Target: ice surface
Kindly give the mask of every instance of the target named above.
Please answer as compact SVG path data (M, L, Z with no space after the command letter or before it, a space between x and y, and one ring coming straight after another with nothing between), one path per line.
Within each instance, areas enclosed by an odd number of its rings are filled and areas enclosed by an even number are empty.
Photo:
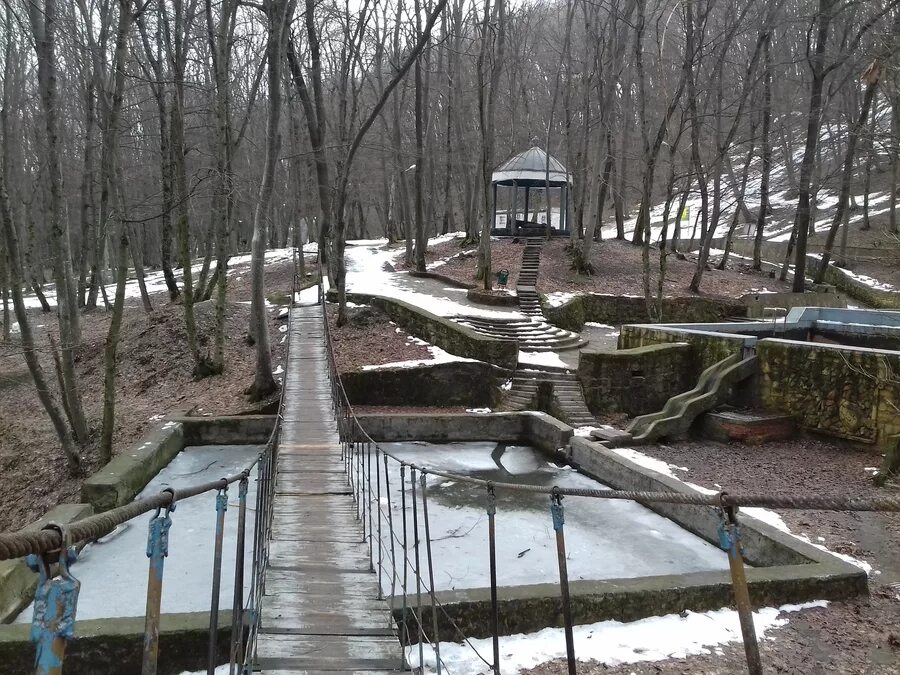
M565 499L566 537L570 580L608 579L728 569L725 553L666 519L633 502L573 497ZM490 586L484 489L479 487L429 474L427 490L436 590L450 590ZM434 444L419 442L384 444L383 449L401 459L432 469L467 475L492 481L596 489L608 489L603 485L566 467L558 467L532 448L485 442ZM559 582L555 542L547 495L497 490L497 511L498 573L501 586ZM396 531L402 526L399 473L396 462L390 462L390 500ZM407 528L412 529L411 492L407 483ZM391 567L385 562L384 587L390 589ZM391 542L387 531L383 531L384 550L389 550ZM383 485L382 510L388 509ZM420 503L419 528L424 531ZM398 577L403 573L398 563ZM396 555L402 560L402 549Z
M148 561L146 554L148 524L153 511L126 523L97 542L86 547L70 570L81 583L77 612L77 619L88 619L145 616ZM176 503L169 535L169 555L165 561L162 601L162 613L208 611L210 606L215 524L215 492L208 492ZM166 487L188 487L238 473L249 465L258 455L259 446L199 446L185 448L145 488L139 496L152 496ZM238 484L230 486L224 531L220 603L221 609L230 609L233 601L233 578L236 555L238 504ZM244 588L246 593L250 586L252 558L252 529L257 481L251 476L248 493ZM30 623L33 610L30 605L16 618L15 623Z

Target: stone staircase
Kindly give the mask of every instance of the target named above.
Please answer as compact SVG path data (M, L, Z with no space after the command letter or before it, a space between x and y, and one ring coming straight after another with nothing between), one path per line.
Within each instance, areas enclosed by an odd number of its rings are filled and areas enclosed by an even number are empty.
M705 369L694 388L669 399L661 411L635 418L627 428L635 444L649 443L663 437L680 435L686 433L695 419L702 413L709 411L724 402L728 397L732 386L752 376L757 371L757 356L751 356L742 360L738 354L733 354Z
M521 312L527 316L542 317L540 298L537 292L536 287L540 264L541 248L543 244L543 238L536 237L527 239L523 252L522 262L517 281L516 290Z
M497 410L513 412L538 409L539 388L543 385L552 392L558 410L554 411L565 423L575 427L596 425L595 419L586 406L581 386L575 374L564 370L537 369L521 370L516 371L512 379L512 385Z
M453 320L470 328L479 334L503 340L517 340L520 350L533 352L546 351L560 351L581 348L586 342L578 334L554 326L541 319L535 318L519 318L460 316Z

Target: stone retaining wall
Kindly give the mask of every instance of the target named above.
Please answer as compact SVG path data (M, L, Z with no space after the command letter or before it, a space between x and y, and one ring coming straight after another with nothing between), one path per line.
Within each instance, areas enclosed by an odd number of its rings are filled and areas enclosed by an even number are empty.
M829 264L824 276L825 282L833 285L850 296L872 307L882 309L900 309L900 292L876 289L854 278L841 269ZM817 269L820 261L815 257L809 255L807 259L811 274Z
M594 415L622 411L633 417L660 410L670 397L690 389L695 381L692 368L693 350L690 345L683 343L655 344L610 352L583 350L579 356L578 375L588 407Z
M551 307L546 303L542 303L544 314L548 321L564 329L579 332L587 321L615 325L630 323L648 323L648 316L644 297L589 293L576 296L561 306ZM657 321L674 322L714 322L729 317L745 315L746 308L737 300L699 297L678 297L663 299L663 316Z
M650 345L670 343L686 343L690 345L692 353L693 375L694 379L705 369L732 354L743 352L748 339L743 336L674 327L657 328L651 325L629 325L622 327L618 341L618 349L630 349Z
M765 339L756 344L761 370L760 393L763 402L769 409L793 415L801 426L836 436L878 444L886 449L894 442L891 436L900 433L900 353L896 352L783 340Z
M66 644L65 675L118 675L141 672L141 665L145 618L141 616L77 621L75 637ZM209 614L205 612L192 613L162 614L160 621L158 675L175 675L188 671L206 671L209 628ZM34 672L34 646L29 638L30 624L0 625L0 669L4 675L26 675ZM221 610L218 617L217 663L228 662L232 620L230 611Z
M465 326L445 318L441 317L399 300L366 294L356 293L347 293L347 300L355 303L370 304L382 310L394 321L413 335L443 349L452 354L493 364L502 368L515 369L518 359L518 350L517 343L513 341L505 341L481 335Z
M549 415L535 412L510 413L421 415L417 414L367 414L357 415L360 423L373 440L380 442L422 441L437 443L445 442L490 441L513 443L525 443L552 454L565 447L574 434L572 428Z
M471 408L485 407L494 408L500 396L498 381L510 377L510 371L482 362L459 361L455 362L400 368L382 368L341 372L341 378L351 405L420 406L465 406Z

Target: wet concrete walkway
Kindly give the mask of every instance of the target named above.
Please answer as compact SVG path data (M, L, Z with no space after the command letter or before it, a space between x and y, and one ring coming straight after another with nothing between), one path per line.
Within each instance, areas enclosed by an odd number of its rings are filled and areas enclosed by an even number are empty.
M340 443L332 406L322 312L319 306L293 307L289 356L285 379L284 417L281 427L269 565L266 574L266 593L262 602L255 671L276 675L322 672L395 671L403 669L402 653L386 601L379 600L376 576L371 568L361 524L356 517L356 507L343 468Z

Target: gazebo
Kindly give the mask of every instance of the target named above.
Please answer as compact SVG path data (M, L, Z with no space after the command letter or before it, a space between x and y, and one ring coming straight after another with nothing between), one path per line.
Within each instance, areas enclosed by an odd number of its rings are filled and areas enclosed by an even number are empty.
M513 236L546 235L549 225L551 235L567 235L569 230L568 215L568 195L571 178L566 168L555 158L550 156L542 149L535 146L509 159L496 169L492 176L493 204L494 213L492 235ZM531 211L531 192L539 190L544 199L543 207ZM558 207L550 211L550 223L547 223L547 205L555 191L558 195ZM506 208L498 209L498 187L504 188ZM524 188L524 211L520 212L519 190ZM549 182L547 173L549 161Z

